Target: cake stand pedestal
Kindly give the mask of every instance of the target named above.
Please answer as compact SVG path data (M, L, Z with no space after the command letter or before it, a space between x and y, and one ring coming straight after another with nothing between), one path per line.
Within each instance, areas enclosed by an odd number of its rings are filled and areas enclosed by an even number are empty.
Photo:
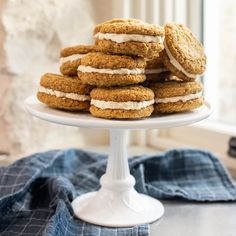
M159 201L143 194L139 194L134 188L135 181L134 177L130 175L126 150L127 138L127 130L119 129L110 129L110 152L107 165L106 173L100 178L101 187L99 191L85 194L77 198L72 202L72 206L77 216L85 221L100 225L102 225L114 227L131 226L144 223L152 222L160 218L164 212L164 207Z
M39 102L35 96L31 96L25 100L25 106L27 111L31 114L39 118L50 122L77 127L98 128L104 128L109 129L110 135L110 152L108 158L106 173L100 178L101 187L98 191L85 194L78 197L73 200L72 205L75 215L82 220L99 225L113 227L121 227L132 226L140 224L153 222L161 217L164 212L164 208L160 201L146 195L138 193L134 188L135 181L134 177L130 174L127 155L127 133L129 129L142 129L161 128L174 127L186 125L205 119L211 114L212 110L208 103L195 111L165 116L154 116L146 119L132 120L109 120L93 117L89 114L85 113L72 113L50 108Z

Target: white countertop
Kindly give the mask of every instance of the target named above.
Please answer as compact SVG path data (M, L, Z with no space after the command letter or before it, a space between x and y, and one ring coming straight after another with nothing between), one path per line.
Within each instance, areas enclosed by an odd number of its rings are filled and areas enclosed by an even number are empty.
M151 236L180 236L178 235L187 236L236 236L236 203L199 203L175 201L161 201L164 205L165 209L165 213L161 220L156 222L151 225Z

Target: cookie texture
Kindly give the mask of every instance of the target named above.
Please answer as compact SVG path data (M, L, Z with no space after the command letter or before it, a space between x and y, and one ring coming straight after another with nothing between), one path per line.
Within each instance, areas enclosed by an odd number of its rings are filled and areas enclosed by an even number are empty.
M85 55L90 52L95 52L96 50L96 46L94 45L79 45L75 46L67 47L61 50L60 55L61 64L60 67L60 72L64 75L73 76L77 75L77 69L78 67L81 63L81 58L77 58L71 59L67 61L62 61L62 59L66 59L66 57L70 57L77 54L82 55L84 54Z
M184 96L190 94L194 94L202 91L203 87L201 83L197 81L191 82L186 82L168 81L170 82L157 83L153 83L151 86L151 88L155 94L155 97L162 98L174 97L179 96Z
M81 59L79 59L77 60L71 61L63 63L60 67L60 71L63 75L72 76L76 76L77 74L77 69L78 67L81 63Z
M174 58L182 67L187 73L198 75L204 73L206 66L206 56L202 45L188 28L180 24L175 24L171 23L165 25L165 39L164 44L166 48L165 51L169 51ZM186 74L176 72L180 71L175 67L177 66L170 65L169 59L166 52L162 54L164 64L171 70L171 72L186 81Z
M154 106L154 112L157 113L173 113L189 111L193 110L197 108L198 108L204 104L204 98L202 97L200 98L199 98L187 101L188 102L182 102L166 103L156 103Z
M152 83L158 82L162 82L166 80L166 78L168 78L170 74L170 72L168 71L166 72L157 73L151 74L146 74L146 81Z
M142 23L142 20L138 19L130 18L123 19L125 18L116 18L109 20L101 23L97 25L96 26L93 33L95 34L99 32L104 25L106 24L110 25L108 24L121 23L129 23L127 22L133 23L131 22L136 23Z
M75 45L77 46L73 46L67 47L62 49L60 53L60 57L65 57L70 56L74 54L86 54L90 52L95 52L96 50L96 46L94 45Z
M153 105L147 107L139 110L131 110L113 109L101 109L96 107L92 105L89 110L92 115L96 117L104 118L109 119L133 119L149 117L152 113L154 109L153 106Z
M42 76L40 81L40 85L46 88L52 89L58 91L69 93L88 94L89 96L91 89L92 91L93 86L82 84L82 81L77 77L71 77L55 74L51 73L47 73Z
M117 43L110 40L99 40L97 38L95 42L99 51L106 53L121 54L139 56L145 58L151 59L156 57L164 48L163 44L161 43L149 43L137 42L133 41L129 42Z
M171 73L165 66L162 61L162 58L159 56L151 60L147 60L146 63L145 73L146 77L146 81L149 82L158 82L165 81L165 80ZM153 70L154 70L159 68L160 72L149 73L148 71ZM165 71L160 71L163 69Z
M93 99L107 101L125 102L130 101L141 101L150 100L154 99L154 94L152 90L148 88L141 86L128 86L122 88L118 87L114 88L94 88L91 92L91 98Z
M133 57L122 55L115 55L100 53L88 53L85 57L81 59L81 66L91 67L97 69L112 69L110 70L119 69L127 69L131 70L134 69L138 69L143 70L143 73L137 74L112 74L101 72L103 73L97 72L83 72L78 69L78 75L83 83L101 87L102 86L108 87L111 86L124 86L133 84L137 84L143 82L146 78L144 72L144 70L146 63L144 59L139 57Z
M78 101L66 98L57 97L55 96L39 92L37 94L37 98L43 103L53 108L54 108L71 111L75 111L84 110L88 111L90 106L90 102L86 101Z
M162 58L159 56L151 60L146 60L146 69L153 69L157 68L164 67L164 65L162 61Z
M135 57L123 55L117 55L107 54L100 52L96 52L98 53L90 53L81 59L81 65L89 66L97 68L101 68L118 69L122 68L133 69L137 68L144 69L146 65L146 61L143 58L139 57Z
M136 75L117 75L94 73L84 73L78 72L78 76L80 77L82 82L89 85L101 87L120 86L125 86L133 84L138 84L144 81L145 81L146 78L144 74Z
M105 33L124 34L138 34L143 35L160 36L164 36L164 28L160 26L153 24L149 24L140 20L136 19L112 19L114 20L107 21L96 26L94 30L94 34L98 33L99 32Z

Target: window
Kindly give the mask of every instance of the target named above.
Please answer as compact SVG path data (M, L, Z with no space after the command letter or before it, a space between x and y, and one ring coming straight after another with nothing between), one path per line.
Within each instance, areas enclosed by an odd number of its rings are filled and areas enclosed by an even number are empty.
M236 12L236 0L230 0L225 1L221 0L214 0L216 1L204 0L204 40L207 56L208 54L208 67L205 76L206 91L205 89L206 98L211 102L214 107L214 112L211 118L215 120L233 125L236 125L236 43L236 22L235 18Z

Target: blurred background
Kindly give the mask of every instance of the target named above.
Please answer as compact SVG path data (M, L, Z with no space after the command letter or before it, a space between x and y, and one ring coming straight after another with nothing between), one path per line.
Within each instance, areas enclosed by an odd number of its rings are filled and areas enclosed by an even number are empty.
M78 44L93 44L92 31L96 24L115 17L134 18L139 18L148 22L163 25L168 22L174 22L186 24L204 45L208 60L207 70L202 79L205 87L204 94L214 107L214 114L207 120L191 126L171 129L140 131L131 131L129 137L129 144L133 150L140 154L153 151L184 147L197 147L215 152L230 169L236 169L235 159L228 155L230 137L236 136L236 23L235 19L236 11L236 1L232 0L146 0L39 0L35 1L23 0L0 0L0 7L0 155L0 160L8 162L32 153L57 148L78 147L93 150L105 150L109 141L108 133L104 130L80 129L69 127L60 126L42 121L32 117L24 111L23 101L28 96L36 93L41 75L47 72L59 73L59 53L61 48Z

